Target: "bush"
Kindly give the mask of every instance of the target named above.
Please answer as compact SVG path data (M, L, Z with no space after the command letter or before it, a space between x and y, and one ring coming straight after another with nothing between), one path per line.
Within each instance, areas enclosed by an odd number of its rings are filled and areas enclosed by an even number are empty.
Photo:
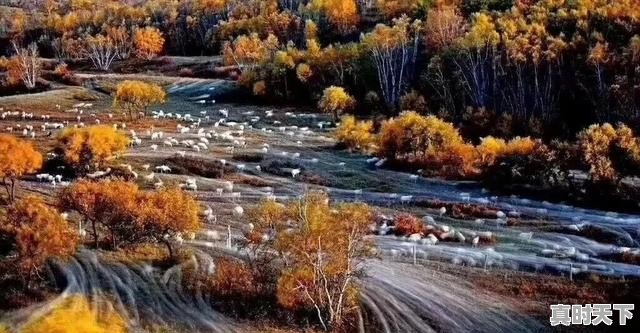
M638 138L634 137L632 130L625 125L621 124L616 128L607 123L600 125L592 125L580 133L578 137L579 145L584 161L589 168L589 173L590 177L593 182L605 182L618 183L624 176L638 175L640 172L640 142Z
M349 149L367 151L371 149L375 141L375 138L373 132L373 121L357 121L354 116L343 116L340 123L333 135L338 142L339 143L344 145Z
M402 161L416 167L425 168L427 173L449 177L467 177L476 175L478 171L476 167L476 153L474 147L464 141L456 128L450 123L441 120L434 116L422 116L415 112L403 112L399 117L384 122L377 139L378 155L393 160Z
M413 215L407 213L403 213L394 217L394 233L399 236L408 236L414 234L422 234L425 230L425 225L420 219Z
M557 157L554 151L540 141L526 138L522 139L516 139L505 146L505 149L498 155L493 163L486 166L484 173L484 179L487 184L494 187L500 187L510 185L526 184L546 188L553 188L561 185L566 182L566 170L563 170L558 163Z
M436 152L444 150L452 145L463 144L464 142L457 129L450 123L445 122L434 116L422 116L415 112L412 111L408 112L403 112L399 117L388 120L383 123L378 137L378 154L391 159L396 159L410 161L419 161Z
M408 110L415 111L419 113L425 113L427 110L427 104L425 98L415 90L413 90L401 97L400 104L401 110Z

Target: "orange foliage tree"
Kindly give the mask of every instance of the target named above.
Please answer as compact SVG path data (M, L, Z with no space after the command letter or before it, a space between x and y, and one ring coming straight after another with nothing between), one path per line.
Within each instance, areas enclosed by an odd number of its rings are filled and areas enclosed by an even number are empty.
M187 233L193 233L199 230L201 226L198 214L199 210L198 204L192 196L178 188L169 188L152 192L142 196L141 202L137 216L137 223L146 236L156 241L166 244L171 259L174 254L170 238L179 237Z
M151 59L161 52L163 48L165 40L162 33L156 28L150 27L146 27L141 29L136 30L134 36L134 41L136 49L136 53L139 57L147 60Z
M139 201L140 193L138 187L132 183L118 180L114 181L102 181L98 182L86 180L82 180L62 190L58 196L58 206L65 211L76 211L82 219L81 223L91 225L95 248L99 247L99 231L103 229L108 232L112 248L117 248L123 240L130 241L141 237L134 223L139 207Z
M196 232L200 227L198 203L187 193L177 188L163 189L147 193L141 191L136 184L120 180L104 181L99 182L84 180L62 190L58 197L58 205L63 209L77 212L85 223L91 223L95 246L99 246L99 235L102 230L108 233L111 247L115 249L123 245L147 240L162 243L166 245L172 258L173 254L172 241L184 233Z
M127 325L123 317L108 303L99 309L93 308L91 303L83 296L79 295L71 295L49 312L27 324L21 331L23 333L39 333L43 332L54 333L125 333L129 332ZM100 300L101 305L106 302Z
M129 143L129 139L124 135L118 132L110 126L92 126L84 128L65 129L57 139L57 150L63 154L65 162L75 167L77 171L84 172L102 166L116 154L125 151Z
M354 107L355 103L355 99L351 96L341 87L332 86L327 88L323 91L323 95L319 102L318 101L318 106L323 112L332 114L334 121L338 121L338 116L345 111L350 109Z
M51 257L64 257L72 255L76 249L78 241L77 235L58 211L48 206L40 199L36 197L28 197L14 203L8 210L6 218L2 222L0 229L3 233L8 234L15 244L16 262L21 273L25 275L27 281L31 281L33 277Z
M37 44L33 43L26 48L18 48L14 43L14 49L16 53L9 61L8 66L8 77L10 82L13 83L22 82L27 89L32 89L36 87L37 81L40 76L42 67L38 52Z
M337 28L340 33L347 33L353 30L359 22L358 6L357 5L356 0L313 0L308 5L309 9L313 11L324 13L331 24Z
M133 115L139 113L145 113L146 108L151 105L164 103L166 100L166 93L159 85L140 81L128 80L118 84L113 103L116 106L122 108L129 116L133 120Z
M277 283L277 297L280 304L287 309L296 311L305 310L316 312L321 325L326 329L343 325L346 318L353 314L357 300L357 291L354 281L361 268L362 261L367 256L370 245L365 236L372 221L372 211L366 204L343 204L331 207L329 199L324 193L310 193L298 201L283 206L270 201L263 202L249 217L256 227L254 233L269 235L275 234L275 238L267 237L261 238L255 242L266 242L273 252L281 254L285 267Z
M35 149L31 143L17 139L13 136L4 134L0 134L0 177L7 192L9 201L13 201L15 197L16 184L21 176L33 173L41 168L43 160L42 155Z
M437 50L447 47L453 44L455 41L463 36L465 32L465 21L458 9L454 6L442 6L437 8L431 9L428 12L425 28L425 40L428 47Z

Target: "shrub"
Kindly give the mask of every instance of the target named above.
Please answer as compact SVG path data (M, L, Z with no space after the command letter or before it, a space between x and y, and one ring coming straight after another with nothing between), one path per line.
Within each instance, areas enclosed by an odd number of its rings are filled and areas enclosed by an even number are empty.
M513 185L524 184L546 188L550 188L560 186L565 183L566 179L565 170L561 168L556 155L554 151L540 141L526 138L520 139L512 144L511 150L506 150L496 158L493 164L487 165L484 174L484 179L487 184L494 187L501 187L507 185Z
M259 163L263 161L264 160L264 156L265 155L256 153L252 154L248 153L249 154L234 154L232 158L233 158L233 160L250 163Z
M107 306L101 307L100 311L92 307L92 305L84 296L76 295L72 295L54 308L44 316L28 324L22 329L21 333L40 333L44 332L53 333L124 333L128 332L127 326L122 316L116 312L110 304L106 303Z
M402 213L394 217L393 221L395 226L394 231L396 235L401 236L408 236L414 234L421 234L425 231L425 227L423 222L417 217L411 214L406 213Z
M267 91L267 87L265 81L263 80L261 80L254 83L253 86L252 90L254 95L257 96L262 96L266 95Z
M454 145L459 145L465 143L455 127L450 123L445 122L434 116L422 116L415 112L411 111L409 112L403 112L399 117L388 120L383 123L378 137L378 154L388 158L416 162L423 160L436 153L441 152Z
M580 133L578 137L579 145L584 161L589 168L590 179L595 182L609 182L618 183L624 176L637 175L640 171L640 142L638 138L634 137L632 130L625 125L620 125L616 128L607 123L600 125L592 125Z
M367 151L371 148L375 141L375 137L373 133L373 121L357 121L354 116L344 116L341 120L340 124L334 133L334 137L339 143L344 145L348 148L354 150L360 150Z
M419 113L425 113L427 110L427 106L425 98L415 90L413 90L402 96L400 100L400 104L401 110L408 110L415 111Z

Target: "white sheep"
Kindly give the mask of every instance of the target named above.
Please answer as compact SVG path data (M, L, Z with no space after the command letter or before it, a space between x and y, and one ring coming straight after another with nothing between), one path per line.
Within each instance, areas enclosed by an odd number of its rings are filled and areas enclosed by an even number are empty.
M301 172L301 169L292 169L291 172L292 178L296 178Z
M233 216L237 218L242 217L243 213L244 215L244 211L243 207L239 206L237 206L233 208Z

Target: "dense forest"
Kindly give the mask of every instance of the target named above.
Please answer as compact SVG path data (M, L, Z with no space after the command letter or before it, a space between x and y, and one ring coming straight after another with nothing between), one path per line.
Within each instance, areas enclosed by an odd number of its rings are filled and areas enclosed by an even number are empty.
M456 122L486 122L483 129L471 129L473 141L485 134L567 136L593 123L624 121L635 127L639 115L638 66L640 62L639 9L637 1L575 0L518 1L502 0L311 0L274 0L104 1L78 0L64 1L44 0L40 1L9 1L0 22L3 49L7 57L13 53L12 42L22 46L37 42L40 55L68 61L90 57L98 70L109 70L112 62L135 56L149 58L155 54L222 56L226 64L237 66L238 80L255 94L272 101L311 101L320 99L318 92L332 85L345 87L358 101L358 111L392 114L407 107L422 113L430 112Z

